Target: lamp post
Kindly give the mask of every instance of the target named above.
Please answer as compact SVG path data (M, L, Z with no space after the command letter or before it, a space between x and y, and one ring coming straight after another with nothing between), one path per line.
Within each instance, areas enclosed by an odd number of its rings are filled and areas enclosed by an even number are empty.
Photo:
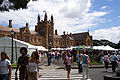
M12 43L11 54L12 52L11 57L11 65L13 62L13 41L14 31L12 29L11 31Z

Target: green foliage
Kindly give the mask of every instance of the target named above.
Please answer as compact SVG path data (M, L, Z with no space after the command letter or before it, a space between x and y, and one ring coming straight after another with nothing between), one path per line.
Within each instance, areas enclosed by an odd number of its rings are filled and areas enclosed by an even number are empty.
M119 49L120 47L120 40L118 44L116 44L107 40L102 40L104 39L100 40L93 40L93 46L100 46L104 45L104 46L108 45L114 48Z
M18 64L14 63L10 65L13 67L18 66L16 65Z
M116 76L120 77L120 71L116 71L115 74L116 72Z
M90 63L93 65L101 65L103 63L99 62L98 62L94 60Z

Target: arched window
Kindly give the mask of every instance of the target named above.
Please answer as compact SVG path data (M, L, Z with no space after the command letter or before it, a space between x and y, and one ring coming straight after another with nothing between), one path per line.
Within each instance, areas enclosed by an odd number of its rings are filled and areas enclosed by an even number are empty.
M34 38L34 42L36 42L36 38Z
M40 42L40 38L38 38L39 43Z
M17 34L17 40L20 40L19 36Z

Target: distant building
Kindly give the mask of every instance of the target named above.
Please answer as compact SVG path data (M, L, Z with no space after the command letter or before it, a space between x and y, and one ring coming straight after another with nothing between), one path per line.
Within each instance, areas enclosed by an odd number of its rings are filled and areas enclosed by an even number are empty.
M0 37L2 37L6 36L11 37L11 30L14 30L15 34L14 33L14 38L18 39L19 40L27 42L33 45L39 46L43 46L47 48L57 47L61 47L65 48L63 47L76 46L81 45L92 46L93 44L92 40L92 36L89 35L89 32L79 33L75 34L69 33L71 34L65 34L65 30L63 33L63 35L58 35L57 30L55 30L55 35L54 32L54 19L52 14L51 17L51 18L48 22L47 14L45 11L44 20L40 20L40 16L38 14L38 19L37 19L38 21L36 26L35 27L35 31L29 30L29 26L28 28L29 24L27 23L26 22L26 26L21 28L16 28L12 27L12 20L9 20L9 26L0 26Z

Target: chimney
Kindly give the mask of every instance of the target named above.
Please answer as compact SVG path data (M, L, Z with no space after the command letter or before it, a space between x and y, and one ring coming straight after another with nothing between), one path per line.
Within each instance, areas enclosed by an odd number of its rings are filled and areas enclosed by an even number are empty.
M65 31L64 30L63 35L65 35Z
M58 35L57 30L55 30L55 35Z
M12 20L9 20L9 28L12 28Z
M28 25L30 24L26 23L26 27L28 27Z
M70 33L70 37L72 37L72 33Z

